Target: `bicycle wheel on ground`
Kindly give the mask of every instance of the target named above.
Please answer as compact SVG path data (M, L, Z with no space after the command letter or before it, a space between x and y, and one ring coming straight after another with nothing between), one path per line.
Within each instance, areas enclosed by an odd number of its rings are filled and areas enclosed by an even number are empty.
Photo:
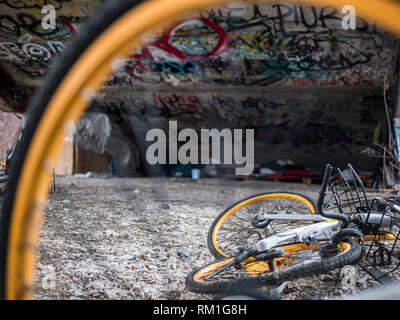
M358 262L362 255L362 248L358 243L353 240L347 240L338 244L337 247L321 250L313 245L308 245L301 243L279 247L284 249L284 254L280 257L274 260L276 271L271 271L267 262L251 257L238 264L234 264L229 267L225 267L234 261L233 257L226 258L209 264L198 269L190 273L186 279L186 285L189 290L197 293L220 294L239 292L241 288L246 290L263 288L268 289L269 286L275 286L285 281L325 272Z
M298 193L284 192L272 192L253 195L237 202L222 212L213 222L209 230L207 239L208 247L213 256L219 259L234 255L234 251L239 247L253 247L257 241L258 237L258 232L261 232L261 236L266 237L290 229L311 223L304 221L287 221L283 220L279 221L275 220L270 222L264 226L261 219L263 213L275 213L292 215L295 214L314 214L316 211L316 206L313 200L304 195Z

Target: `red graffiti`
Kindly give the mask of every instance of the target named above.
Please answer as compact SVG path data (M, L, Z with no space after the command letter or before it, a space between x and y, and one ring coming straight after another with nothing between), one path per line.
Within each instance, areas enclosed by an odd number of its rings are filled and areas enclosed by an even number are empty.
M63 17L62 16L62 20L64 24L68 29L71 33L75 33L76 31L76 30L74 26L67 18Z
M131 55L133 58L140 59L147 59L154 60L154 57L151 52L149 48L151 47L155 47L164 51L174 56L179 59L184 60L191 58L203 58L214 55L218 55L226 50L228 46L228 37L225 31L216 23L204 18L193 18L191 19L180 23L176 25L171 28L159 39L151 43L147 44L143 46L140 54ZM200 54L194 54L188 53L178 49L170 44L171 37L178 28L191 21L199 21L208 26L212 28L218 36L218 41L214 48L206 53Z
M166 110L169 118L174 118L181 121L196 122L194 123L204 124L206 123L200 101L199 97L195 96L189 96L185 97L180 95L162 95L161 93L157 94L153 93L153 100L155 105Z

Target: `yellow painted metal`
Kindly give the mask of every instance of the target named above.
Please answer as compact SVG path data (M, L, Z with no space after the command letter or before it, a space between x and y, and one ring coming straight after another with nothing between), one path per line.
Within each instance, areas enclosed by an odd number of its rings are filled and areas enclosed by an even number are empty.
M280 247L284 250L283 256L275 259L274 260L277 270L289 267L293 262L296 258L297 254L303 251L308 251L319 250L316 246L312 245L307 245L303 243L295 244ZM241 263L243 267L247 272L248 276L253 277L258 276L264 273L270 272L269 266L266 261L258 261L253 257L248 258ZM194 276L194 281L205 283L204 278L212 273L217 271L228 264L233 262L234 258L229 258L227 259L218 261L207 266L199 270ZM341 250L339 255L343 254L347 252L351 249L351 245L348 243L342 243L338 246Z
M230 263L233 262L234 258L229 258L231 259L222 260L211 264L205 267L200 270L194 275L194 279L195 281L205 283L205 280L203 280L206 276L220 269Z
M111 72L111 64L116 59L128 55L131 49L138 45L142 35L161 23L190 11L206 7L226 4L229 0L149 0L129 11L100 35L77 61L59 86L47 107L34 135L22 169L15 196L10 223L6 267L6 299L27 299L32 298L32 290L34 282L34 272L37 242L43 213L47 197L48 176L64 135L63 130L65 123L77 120L84 111L89 102L84 98L90 90L95 92L99 90L104 80ZM328 5L340 8L350 4L356 7L358 15L375 21L380 25L395 33L400 34L400 2L385 0L296 0L297 3Z

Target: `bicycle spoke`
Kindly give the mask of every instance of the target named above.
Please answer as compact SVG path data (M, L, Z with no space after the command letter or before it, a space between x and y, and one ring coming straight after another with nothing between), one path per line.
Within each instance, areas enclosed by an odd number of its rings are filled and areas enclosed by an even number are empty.
M286 221L282 220L276 221L271 220L268 226L264 228L256 228L251 224L254 218L264 213L277 213L290 215L295 214L311 213L310 208L304 203L298 200L283 196L284 197L277 197L255 202L245 206L233 212L223 223L219 228L215 236L215 239L220 249L227 254L233 254L232 250L236 250L238 246L254 246L258 238L257 230L265 237L297 227L308 224L310 222L298 221Z

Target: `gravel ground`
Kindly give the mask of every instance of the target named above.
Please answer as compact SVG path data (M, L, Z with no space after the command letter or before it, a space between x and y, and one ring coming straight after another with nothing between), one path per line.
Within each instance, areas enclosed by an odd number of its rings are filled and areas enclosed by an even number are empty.
M214 260L208 250L206 240L208 229L217 214L234 202L255 193L284 190L300 192L315 199L320 186L291 183L278 183L259 181L233 181L217 179L204 179L193 181L189 179L143 178L127 179L71 176L73 177L56 177L56 192L50 197L41 237L37 268L37 285L35 296L39 299L213 299L217 297L192 293L185 288L185 278L190 271ZM346 292L341 285L341 276L336 286L337 270L327 274L305 278L287 283L281 299L323 299L338 296ZM358 289L374 286L378 283L359 268Z

